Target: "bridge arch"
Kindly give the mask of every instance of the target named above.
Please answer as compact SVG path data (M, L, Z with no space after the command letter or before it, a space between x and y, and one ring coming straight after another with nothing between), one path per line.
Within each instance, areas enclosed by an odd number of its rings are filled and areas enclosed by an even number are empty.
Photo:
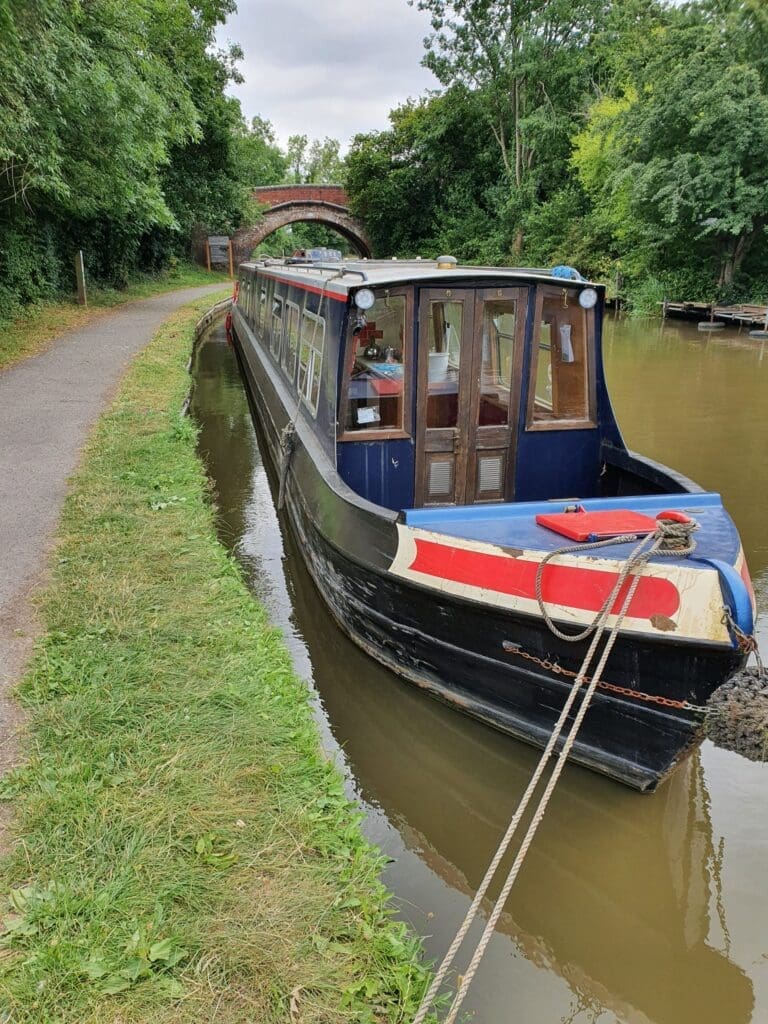
M254 199L267 208L262 219L257 224L241 228L232 236L233 252L236 264L247 260L253 250L275 231L292 223L305 222L322 223L340 234L364 257L371 257L371 247L362 224L354 217L349 209L347 196L342 187L337 185L289 185L264 187L254 190Z

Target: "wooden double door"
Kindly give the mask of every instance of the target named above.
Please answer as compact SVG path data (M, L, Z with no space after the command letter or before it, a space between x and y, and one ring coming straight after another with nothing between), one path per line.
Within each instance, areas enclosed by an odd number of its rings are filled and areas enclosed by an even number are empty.
M418 381L416 451L416 505L468 504L508 500L513 497L514 463L528 289L503 288L471 289L422 289L419 306Z

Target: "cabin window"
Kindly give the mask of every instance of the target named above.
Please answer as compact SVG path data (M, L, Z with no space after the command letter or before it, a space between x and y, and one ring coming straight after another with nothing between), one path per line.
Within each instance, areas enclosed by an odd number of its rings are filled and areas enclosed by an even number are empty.
M591 401L592 347L590 340L593 329L593 313L580 307L576 293L569 289L547 289L540 292L537 301L536 331L534 336L529 387L528 429L554 429L581 428L592 425Z
M290 381L295 381L298 348L299 344L299 308L294 302L286 302L286 343L283 354L283 366Z
M267 326L266 321L266 312L268 304L267 299L267 281L261 280L258 285L259 290L258 295L259 301L257 311L257 320L260 331L266 331Z
M405 433L407 413L404 397L408 392L409 359L406 345L409 301L405 295L387 293L377 297L375 304L366 313L364 323L352 314L347 353L347 383L340 421L350 440L365 431Z
M283 299L275 295L271 305L271 336L270 349L274 357L278 360L282 340L283 318Z
M301 330L300 363L298 389L300 394L304 399L312 414L316 415L319 401L322 364L324 349L325 320L305 310L302 315Z

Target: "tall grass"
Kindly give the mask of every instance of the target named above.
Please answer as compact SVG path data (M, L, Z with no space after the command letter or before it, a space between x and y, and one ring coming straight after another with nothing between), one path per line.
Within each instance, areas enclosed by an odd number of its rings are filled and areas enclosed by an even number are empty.
M665 284L658 278L652 276L644 278L629 288L626 297L630 315L639 317L648 316L662 316L662 304L666 298L670 297L667 293Z

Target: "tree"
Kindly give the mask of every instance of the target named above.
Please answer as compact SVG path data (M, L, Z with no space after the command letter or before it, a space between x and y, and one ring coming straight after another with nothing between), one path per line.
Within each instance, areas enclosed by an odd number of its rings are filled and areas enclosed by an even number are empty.
M283 181L288 169L288 160L278 146L272 124L267 120L257 116L252 119L250 126L243 123L237 137L239 160L239 178L250 187L278 184Z
M344 162L340 156L340 144L337 140L326 137L323 141L314 140L310 143L307 135L297 135L289 136L286 157L288 168L287 176L292 183L316 183L325 184L339 182L344 177Z
M326 137L323 141L313 140L308 150L306 169L306 182L311 183L328 184L337 183L342 180L344 171L344 162L340 156L340 144L337 140Z
M359 136L354 140L347 158L346 184L353 210L363 219L376 251L384 255L410 256L448 251L466 261L503 262L510 245L511 231L504 187L500 186L498 160L493 141L489 140L481 115L482 95L456 85L442 96L405 104L390 114L391 130Z
M607 170L604 197L623 197L619 220L637 222L643 243L658 267L689 259L694 251L717 262L717 286L721 289L731 286L754 242L762 236L768 217L768 98L758 68L738 59L738 46L730 46L721 21L702 16L702 9L693 6L676 14L673 26L651 40L635 64L630 102L623 105L602 129L610 135L611 167ZM586 180L582 144L581 180Z
M176 248L186 248L190 224L203 219L226 224L237 222L244 194L233 160L234 129L240 122L239 105L224 94L227 83L235 77L239 50L213 52L214 29L234 8L234 0L93 0L64 3L54 0L0 0L0 316L18 301L28 301L61 286L70 273L72 249L85 248L91 275L120 284L151 248L150 263L161 262Z
M306 157L306 152L308 144L308 139L306 135L295 134L289 137L286 155L288 163L289 172L292 182L297 184L302 183L303 179Z
M523 217L525 209L554 189L558 172L567 164L569 127L589 83L592 61L589 46L611 5L605 0L515 0L506 4L488 0L408 0L430 14L433 34L425 40L427 52L423 62L444 86L460 85L484 94L483 114L496 142L519 221L513 249L519 255L524 243Z

